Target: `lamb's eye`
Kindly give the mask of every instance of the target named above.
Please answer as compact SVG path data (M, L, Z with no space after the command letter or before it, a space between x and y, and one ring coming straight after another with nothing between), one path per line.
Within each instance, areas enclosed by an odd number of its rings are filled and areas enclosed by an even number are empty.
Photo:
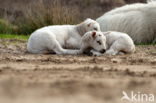
M96 42L100 45L103 44L99 41Z
M97 31L97 28L95 28L93 29Z

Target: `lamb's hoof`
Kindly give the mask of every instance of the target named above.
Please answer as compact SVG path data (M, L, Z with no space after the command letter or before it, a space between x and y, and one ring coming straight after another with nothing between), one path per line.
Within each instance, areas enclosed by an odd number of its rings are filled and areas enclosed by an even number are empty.
M127 54L123 52L119 52L118 55L122 55Z

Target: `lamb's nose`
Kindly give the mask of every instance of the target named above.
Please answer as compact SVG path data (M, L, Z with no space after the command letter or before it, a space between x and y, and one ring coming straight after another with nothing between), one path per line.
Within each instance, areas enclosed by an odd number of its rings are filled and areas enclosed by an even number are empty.
M104 53L105 53L105 51L107 50L103 49L99 52Z

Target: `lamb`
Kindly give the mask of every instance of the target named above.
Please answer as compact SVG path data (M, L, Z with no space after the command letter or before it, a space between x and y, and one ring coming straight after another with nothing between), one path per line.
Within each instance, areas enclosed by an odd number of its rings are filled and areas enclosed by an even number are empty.
M87 31L88 33L86 35L91 34L94 36L88 36L88 38L85 35L83 40L85 42L84 40L91 40L90 43L90 47L92 43L94 48L95 49L100 52L102 52L106 49L105 48L101 46L97 46L98 44L99 43L95 44L94 41L97 39L103 39L96 36L96 31L100 31L100 27L98 23L95 21L89 18L83 22L77 25L59 25L43 27L44 28L39 29L32 33L28 41L27 47L27 51L31 53L48 53L65 54L81 54L86 47L84 45L89 46L85 44L87 43L81 43L82 37ZM94 33L93 30L95 30ZM91 32L88 31L93 31ZM82 48L84 49L79 49ZM87 39L85 39L86 37Z
M121 54L130 53L134 53L135 49L135 46L133 40L127 35L129 34L113 31L109 31L107 32L103 32L103 36L104 35L106 39L106 43L105 41L107 49L105 53L105 54L114 55ZM103 55L95 50L91 50L91 53L94 55L98 55L96 56Z
M91 50L95 50L101 53L104 53L105 52L107 47L106 44L106 38L103 34L102 32L98 31L90 31L86 33L85 33L83 37L82 38L81 42L81 46L80 50L81 52L89 54L89 53Z

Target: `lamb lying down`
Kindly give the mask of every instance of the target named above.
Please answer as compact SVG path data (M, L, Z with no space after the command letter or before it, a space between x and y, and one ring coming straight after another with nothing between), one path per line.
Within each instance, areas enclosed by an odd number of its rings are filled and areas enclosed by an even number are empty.
M38 54L50 53L63 54L69 54L73 55L75 54L79 54L79 50L81 46L81 42L82 37L86 32L95 30L96 31L100 31L100 27L98 23L96 21L89 18L87 19L81 23L76 25L56 25L48 26L38 29L32 33L30 37L29 38L27 45L27 50L29 53ZM99 47L97 51L100 50L99 52L101 51ZM93 40L95 39L90 39ZM101 49L103 49L102 47ZM95 36L96 38L96 35Z
M102 32L98 31L90 31L86 33L82 36L81 43L80 52L82 53L86 53L87 55L90 51L94 50L93 51L95 50L96 52L103 53L106 51L106 38L103 34Z
M86 33L85 33L79 41L72 41L73 43L77 43L78 46L76 46L71 49L67 48L68 49L63 49L64 51L66 50L66 52L59 53L61 54L65 54L76 55L86 53L86 52L91 50L92 49L96 50L97 52L104 53L106 50L106 44L105 46L106 39L102 32L96 31L90 31ZM45 48L42 49L45 50L50 50L44 53L53 53L60 54L57 52L52 51L54 50L56 50L54 49L59 47L56 47L55 48L47 49ZM42 44L43 46L45 44L43 43L43 44L42 43L45 39L46 38L40 38L43 39L42 41L39 46L39 43L38 46L39 48L41 44ZM52 39L51 38L51 41L49 39L49 44L52 43L51 44L53 43ZM50 44L49 46L49 48L52 47L54 46L51 46ZM36 50L38 50L37 47L36 45ZM45 37L47 38L46 35ZM72 45L71 43L70 45Z
M106 45L107 49L105 53L105 54L114 55L121 54L130 53L134 53L135 49L135 46L133 41L128 34L122 33L120 32L111 31L107 32L103 32L103 34L106 38ZM100 53L95 50L91 50L91 52L92 54L98 56L103 54L101 53Z

